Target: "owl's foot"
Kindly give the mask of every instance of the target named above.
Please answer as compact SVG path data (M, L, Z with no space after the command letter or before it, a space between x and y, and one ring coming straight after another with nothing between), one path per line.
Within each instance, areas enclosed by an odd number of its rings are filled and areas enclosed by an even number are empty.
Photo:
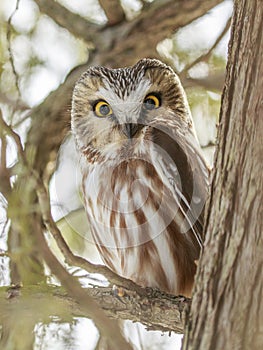
M124 296L125 295L125 291L123 287L119 287L115 285L114 284L112 288L113 294L113 295L120 298Z

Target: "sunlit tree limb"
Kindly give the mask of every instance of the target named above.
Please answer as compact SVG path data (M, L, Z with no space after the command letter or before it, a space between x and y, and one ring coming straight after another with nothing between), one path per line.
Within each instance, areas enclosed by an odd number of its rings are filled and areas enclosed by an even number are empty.
M107 17L109 26L110 25L115 25L121 22L125 19L125 14L119 0L99 0L99 2L105 13Z
M136 291L124 289L124 295L120 298L111 287L95 287L83 289L86 298L92 297L100 306L109 317L118 320L123 320L128 319L134 322L141 322L150 330L157 330L165 332L173 331L177 333L183 333L184 329L184 324L186 317L186 313L190 305L190 300L182 296L174 296L148 288L144 296L140 295ZM91 317L91 314L76 298L69 295L65 288L48 285L39 285L29 286L22 287L18 292L13 292L5 287L0 288L0 310L1 308L0 322L3 322L5 313L17 313L18 308L22 311L27 313L33 317L35 322L39 321L48 322L51 314L62 319L77 317Z
M51 18L60 26L66 29L70 32L77 37L82 39L89 43L93 43L96 38L95 35L100 26L90 22L79 15L72 12L68 10L57 2L52 0L34 0L37 5L38 5L41 12L47 15Z

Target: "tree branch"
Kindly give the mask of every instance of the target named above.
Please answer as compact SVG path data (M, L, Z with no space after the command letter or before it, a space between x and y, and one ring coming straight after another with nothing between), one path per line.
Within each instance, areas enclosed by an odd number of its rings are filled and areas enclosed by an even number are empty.
M99 0L100 5L103 9L108 19L108 23L111 27L111 25L115 25L121 22L125 19L125 14L119 0Z
M68 10L57 2L52 0L34 0L37 5L38 5L41 12L47 15L51 18L60 26L66 29L70 32L77 37L82 39L87 42L94 42L96 38L96 32L101 27L97 25L88 21L79 15L75 14Z
M18 134L15 132L14 131L11 126L8 125L4 120L2 115L2 111L0 109L0 129L3 133L4 130L7 134L8 135L12 137L16 144L19 156L22 158L23 162L27 165L27 161L25 157L23 146L21 142L21 140Z
M16 111L24 111L29 109L31 108L22 101L16 101L9 96L0 91L0 102L4 104L6 104L11 107Z
M157 57L156 46L159 42L172 35L175 31L202 16L215 6L223 1L221 0L187 0L183 2L179 1L174 1L160 0L155 2L145 10L131 22L126 22L117 26L113 31L111 28L104 28L101 32L105 39L104 47L98 53L99 60L102 65L106 64L110 66L115 67L134 64L139 58L146 57ZM143 32L143 40L140 39ZM108 50L109 46L113 49Z
M166 332L172 331L183 334L186 315L190 306L191 300L180 296L177 297L148 288L144 297L134 291L129 290L125 290L124 296L120 297L116 296L111 288L107 287L96 287L83 289L86 298L92 297L100 306L104 311L108 317L118 320L121 319L128 319L134 322L140 322L144 324L148 330L157 330ZM36 323L40 319L48 321L51 313L55 316L66 319L69 317L91 317L89 310L87 311L83 305L70 296L62 287L47 285L44 289L43 286L33 285L35 286L24 286L19 293L12 293L12 289L0 288L0 310L1 308L0 323L2 315L12 312L17 313L17 309L21 310L26 309L31 316L36 318ZM6 298L12 298L16 296L16 302L11 304L6 304Z
M231 16L226 23L222 31L208 51L200 56L195 60L187 65L185 67L180 73L180 77L181 79L185 79L187 74L189 70L197 64L201 62L207 62L211 55L214 50L229 30L231 23Z
M35 0L43 13L45 13L55 20L58 24L64 27L78 37L90 42L94 43L96 50L96 64L102 65L106 64L110 66L115 67L134 64L141 56L143 52L143 57L157 57L156 45L180 28L188 24L207 13L212 8L224 0L185 0L184 2L168 0L160 0L156 1L145 9L140 15L130 22L125 22L121 21L113 27L105 26L104 27L93 24L91 24L81 17L72 13L54 1L48 0ZM104 0L102 4L109 6L110 1ZM143 32L143 40L140 39Z
M7 141L5 135L4 136L1 130L0 131L0 138L1 142L0 147L1 147L0 154L0 191L6 199L11 190L11 186L10 181L11 174L8 168L7 167L6 159L7 145ZM0 119L2 113L0 108Z
M102 335L106 337L109 341L113 348L118 348L132 350L131 345L127 343L120 331L117 321L109 321L106 315L92 296L88 295L85 291L81 286L78 280L76 279L66 270L62 266L51 252L47 244L42 231L42 228L39 223L37 231L36 232L39 245L39 249L42 256L45 261L54 275L59 279L65 289L66 288L67 292L71 298L73 298L76 302L80 304L84 311L87 313L88 317L92 319L98 328ZM114 334L114 337L111 336Z
M222 71L211 74L204 78L195 78L185 77L181 79L181 75L179 73L180 78L185 89L193 87L198 87L196 86L202 87L207 90L213 90L222 91L222 90L224 83L225 77L225 73Z
M66 262L72 265L78 266L82 268L91 273L96 273L104 275L108 279L111 284L115 283L121 286L137 291L141 294L144 294L144 289L137 285L133 282L118 275L103 265L96 265L91 263L85 259L79 256L75 256L69 248L61 233L53 219L51 214L50 201L47 192L40 178L38 181L36 189L38 197L41 212L44 223L46 227L53 237L66 260Z

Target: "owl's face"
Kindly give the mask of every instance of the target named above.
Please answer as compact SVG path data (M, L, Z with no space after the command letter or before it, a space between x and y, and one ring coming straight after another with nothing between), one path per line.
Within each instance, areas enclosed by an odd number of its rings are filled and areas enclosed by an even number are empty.
M128 68L112 69L101 67L91 68L81 76L74 89L72 105L72 129L80 151L90 147L103 153L118 148L129 147L130 144L151 136L150 129L156 119L164 117L168 113L173 113L175 118L191 118L183 89L177 76L170 68L158 60L148 59L143 59L133 66Z

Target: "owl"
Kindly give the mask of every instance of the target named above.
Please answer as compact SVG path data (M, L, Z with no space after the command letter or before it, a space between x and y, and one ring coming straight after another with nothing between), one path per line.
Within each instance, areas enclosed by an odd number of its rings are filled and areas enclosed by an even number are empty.
M196 135L186 96L178 77L170 67L156 59L142 59L131 67L112 69L104 67L93 67L87 70L76 83L73 93L72 104L72 130L80 158L84 204L91 231L96 245L104 263L119 275L132 280L143 287L155 287L172 294L191 295L196 269L196 263L202 247L203 211L208 192L208 168L202 154Z

